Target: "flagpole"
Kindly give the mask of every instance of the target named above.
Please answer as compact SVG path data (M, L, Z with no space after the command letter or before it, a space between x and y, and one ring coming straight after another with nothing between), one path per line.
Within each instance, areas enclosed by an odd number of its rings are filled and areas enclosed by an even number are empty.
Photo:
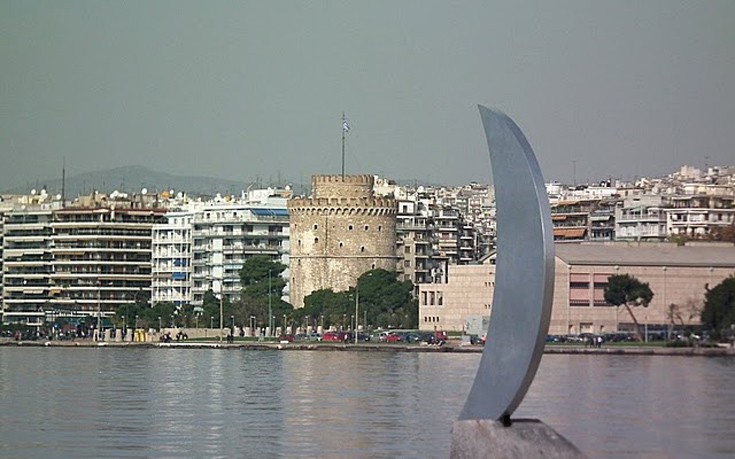
M345 125L346 121L345 117L345 113L343 111L342 116L342 141L341 145L342 149L341 151L342 155L341 157L342 161L341 173L342 179L344 179L345 171Z

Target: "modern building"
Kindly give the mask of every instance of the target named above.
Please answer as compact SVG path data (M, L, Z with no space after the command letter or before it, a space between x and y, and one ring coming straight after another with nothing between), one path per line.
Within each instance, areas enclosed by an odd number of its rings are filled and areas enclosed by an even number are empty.
M73 314L102 315L111 315L121 306L135 302L138 297L151 298L151 263L152 255L151 234L153 225L161 221L165 210L158 208L143 208L128 200L112 203L64 208L54 212L51 224L51 248L53 271L51 278L52 288L50 305L57 315L63 316L68 312Z
M223 203L207 206L194 212L191 217L191 278L192 282L191 293L193 304L202 304L205 292L210 290L217 295L224 294L228 299L233 300L239 297L241 286L239 273L247 259L255 255L265 255L274 260L289 265L290 239L289 219L285 197L281 197L277 202L255 203Z
M48 203L22 205L17 209L5 213L4 219L3 264L3 323L19 323L31 326L40 326L45 319L45 310L49 309L49 299L51 295L51 275L53 271L51 247L51 226L53 207Z
M359 276L367 271L379 268L391 271L396 270L396 204L393 198L375 196L373 191L374 177L369 175L314 175L312 179L312 196L289 199L288 208L290 219L291 245L290 268L290 299L295 308L303 307L305 297L315 290L325 289L343 291L355 286Z
M616 307L605 302L604 292L609 276L617 274L628 274L648 283L654 294L653 300L647 308L633 306L633 311L639 323L651 331L660 331L673 327L699 324L699 313L703 306L705 289L713 287L729 276L735 275L735 246L728 244L705 243L683 246L667 243L656 244L634 243L586 243L576 244L556 244L554 295L549 334L601 333L620 331L634 331L634 322L624 307ZM482 265L450 266L447 284L422 284L419 289L419 327L425 329L464 330L469 317L488 316L492 308L492 296L495 285L495 268L490 257Z
M717 230L722 229L735 223L735 197L731 196L695 195L684 195L682 196L673 196L669 199L670 208L666 210L666 223L668 235L677 236L686 236L690 238L704 238Z
M153 226L152 233L152 303L167 302L178 306L193 303L192 288L192 221L194 217L194 211L170 211L163 216L163 222Z
M432 244L434 239L433 228L433 220L424 202L419 199L397 199L396 231L397 235L397 252L398 262L397 271L401 280L410 281L415 285L422 283L433 282L434 265Z
M144 203L144 199L134 200L96 194L80 198L65 208L60 201L49 200L40 195L16 202L12 209L5 213L4 225L3 278L3 322L39 326L56 318L90 316L100 317L112 314L121 305L133 302L138 295L150 295L151 261L151 227L165 212Z

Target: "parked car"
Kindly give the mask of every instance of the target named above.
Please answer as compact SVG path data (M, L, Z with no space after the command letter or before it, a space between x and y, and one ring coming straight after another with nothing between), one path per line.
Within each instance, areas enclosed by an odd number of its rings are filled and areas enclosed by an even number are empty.
M401 335L397 333L389 333L386 337L385 341L388 343L392 343L403 342L405 338Z
M350 342L353 336L350 332L340 331L327 331L322 337L322 341L329 342Z
M281 334L278 339L280 343L289 342L294 342L295 338L294 335L288 334Z

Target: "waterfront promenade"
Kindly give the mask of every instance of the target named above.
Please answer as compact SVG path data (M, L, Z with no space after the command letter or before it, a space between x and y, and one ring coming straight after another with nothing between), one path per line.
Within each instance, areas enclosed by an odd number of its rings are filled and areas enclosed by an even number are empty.
M0 342L1 346L36 347L55 347L72 348L76 347L149 348L198 349L248 350L321 351L396 352L478 353L482 353L483 347L475 345L462 345L459 341L451 340L444 346L412 344L362 343L334 343L294 342L288 343L248 341L238 341L234 343L228 343L211 340L189 340L174 342L99 342L87 339L56 341L37 340L33 341L17 341L5 339ZM545 346L544 354L610 355L701 356L726 356L735 357L735 347L669 347L657 346L611 345L598 348L590 348L579 345L561 345L555 344Z

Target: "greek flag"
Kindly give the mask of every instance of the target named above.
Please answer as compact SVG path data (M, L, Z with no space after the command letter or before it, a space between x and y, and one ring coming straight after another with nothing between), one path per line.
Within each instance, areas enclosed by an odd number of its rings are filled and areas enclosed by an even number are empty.
M343 120L343 131L345 132L349 132L350 128L350 127L347 121L345 120Z

